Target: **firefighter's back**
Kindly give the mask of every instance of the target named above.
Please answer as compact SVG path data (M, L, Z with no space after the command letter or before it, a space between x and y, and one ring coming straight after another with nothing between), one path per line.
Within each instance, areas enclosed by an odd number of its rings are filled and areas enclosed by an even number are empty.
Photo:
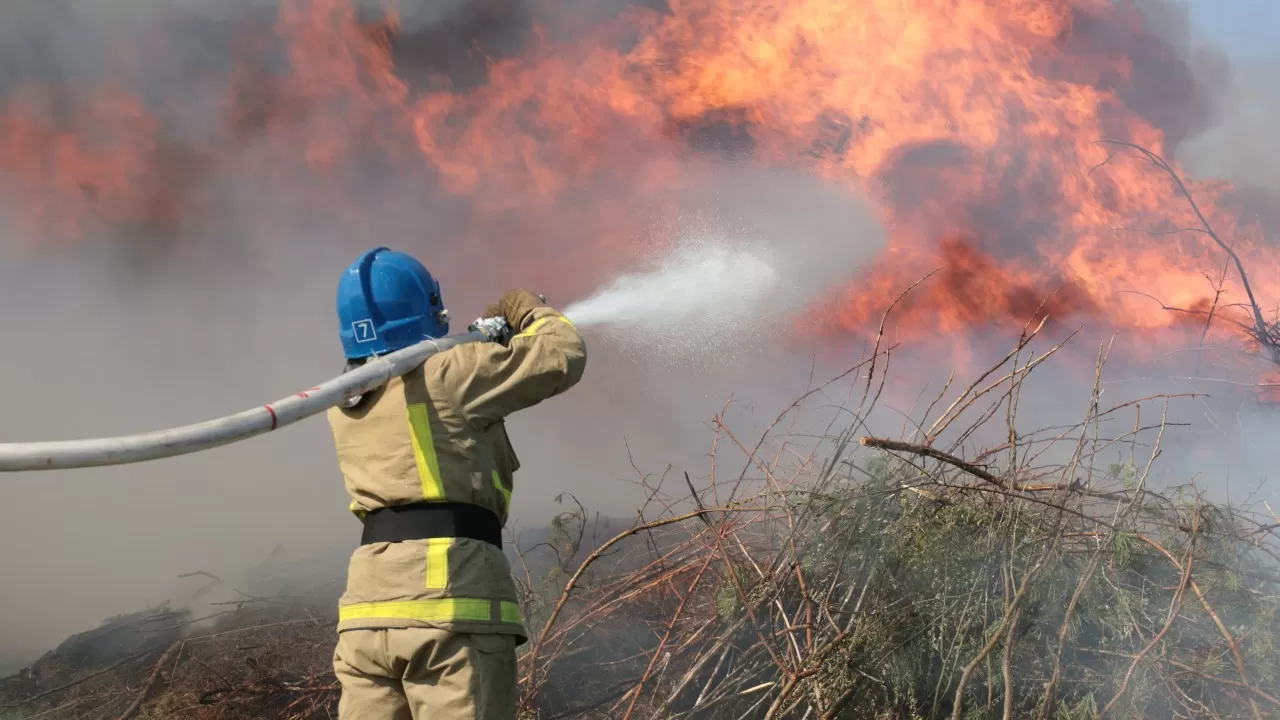
M564 316L528 291L511 291L495 308L517 332L504 343L467 343L430 357L423 366L367 394L352 405L330 410L329 419L352 512L363 522L361 545L353 552L340 608L334 666L342 687L341 720L365 718L465 718L514 720L516 705L516 646L527 640L502 539L519 462L506 433L504 418L567 390L581 378L586 358L582 336ZM349 363L448 331L438 285L416 260L376 249L353 264L339 289L340 324ZM387 253L394 262L377 268L378 253ZM379 309L378 282L389 289ZM388 317L389 311L408 315L408 321ZM413 332L404 332L405 323L421 326ZM391 345L383 339L399 334ZM424 323L435 312L436 323Z

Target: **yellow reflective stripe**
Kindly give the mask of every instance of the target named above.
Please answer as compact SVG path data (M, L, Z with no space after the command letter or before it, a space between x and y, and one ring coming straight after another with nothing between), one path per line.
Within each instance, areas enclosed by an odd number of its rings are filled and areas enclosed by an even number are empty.
M519 606L517 603L508 601L501 601L501 618L503 622L518 624L522 623L522 620Z
M512 491L507 489L503 483L497 470L493 468L491 477L493 485L501 494L504 500L504 509L510 509Z
M378 602L355 604L341 607L339 613L340 621L367 619L406 619L427 622L471 621L476 622L487 622L491 620L492 601L487 599L461 598L443 598L415 601Z
M534 321L531 325L514 337L525 337L533 335L543 326L553 319L563 322L571 327L576 328L568 318L561 316L547 316Z
M455 621L488 622L492 620L493 601L487 599L467 598L443 598L424 600L362 603L340 607L339 621L370 619L383 619L416 620L424 622L450 622ZM519 604L511 601L499 601L500 620L505 623L522 624Z
M525 337L533 335L544 325L550 320L550 317L545 317L534 321L530 326L513 337Z
M426 554L426 580L425 585L426 589L445 589L448 584L449 575L448 561L449 563L448 552L452 544L452 538L429 538Z
M424 500L443 500L445 496L438 463L431 432L428 413L425 404L414 404L407 406L415 459L421 483Z

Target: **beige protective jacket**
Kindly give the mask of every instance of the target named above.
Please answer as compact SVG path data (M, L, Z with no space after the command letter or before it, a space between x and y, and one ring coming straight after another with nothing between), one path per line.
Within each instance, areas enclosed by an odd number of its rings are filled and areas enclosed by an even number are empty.
M504 427L504 417L561 393L580 381L586 363L585 345L579 332L561 313L545 305L533 309L507 346L492 342L463 344L428 358L423 367L386 384L354 409L331 408L328 415L352 511L359 516L378 508L427 501L469 502L493 510L505 526L518 460ZM489 632L514 634L522 644L526 639L509 564L500 549L481 541L463 537L361 545L350 559L346 592L340 600L339 631L360 628L430 627L466 633Z

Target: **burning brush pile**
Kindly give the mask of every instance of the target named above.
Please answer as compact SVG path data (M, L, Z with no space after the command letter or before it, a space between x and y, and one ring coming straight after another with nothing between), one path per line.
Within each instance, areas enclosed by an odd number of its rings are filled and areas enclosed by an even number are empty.
M0 79L0 200L25 253L60 244L106 243L196 259L246 254L257 264L287 267L296 258L279 237L381 238L454 269L474 268L574 297L650 247L640 215L670 217L685 192L755 168L794 169L869 199L890 238L884 251L792 327L795 343L825 358L865 341L863 361L798 399L764 432L748 438L725 413L715 419L707 473L636 477L649 499L632 528L604 531L585 508L559 517L548 536L512 555L532 636L521 657L524 717L551 718L1253 718L1280 717L1280 521L1266 504L1240 506L1220 493L1227 473L1174 484L1186 429L1176 415L1189 404L1220 429L1273 388L1280 344L1273 306L1280 297L1280 203L1267 191L1193 179L1173 161L1182 143L1212 123L1213 79L1150 28L1139 2L1105 0L717 0L443 3L307 0L192 3L109 24L69 72L56 54L5 42L0 54L16 72ZM117 619L0 683L0 719L331 718L338 692L329 666L341 566L284 583L241 587L207 612L166 610ZM1200 382L1231 389L1210 406L1199 387L1103 401L1104 371L1183 356ZM1074 418L1021 414L1024 393L1055 359L1087 376ZM948 360L924 403L903 412L887 369L913 346ZM72 2L17 1L22 18L76 16ZM985 367L991 328L1018 338L1011 352ZM1084 333L1063 350L1071 321L1107 337L1095 363Z
M756 438L740 437L723 415L716 419L710 485L696 491L690 478L639 479L659 513L587 555L563 588L553 574L554 603L530 610L544 625L524 660L530 717L899 718L1280 717L1280 516L1259 503L1259 514L1208 499L1193 485L1152 487L1166 453L1178 442L1169 407L1188 397L1146 397L1108 406L1100 402L1107 348L1098 355L1098 383L1076 422L1032 430L1017 412L1029 377L1064 346L1030 350L1040 328L1029 328L1016 348L962 389L947 383L900 440L865 435L883 394L891 353L877 350L845 375L805 393ZM807 407L838 408L821 437L792 430ZM591 527L585 515L569 513L570 527ZM570 531L560 541L579 550Z
M963 386L947 384L898 440L866 435L885 391L893 348L877 344L862 362L802 395L756 437L735 431L730 406L715 421L707 476L636 474L650 500L630 528L602 522L581 506L560 516L543 538L522 538L512 556L531 634L521 657L523 718L1095 718L1280 718L1280 516L1211 501L1193 485L1155 487L1178 440L1170 408L1193 397L1154 396L1107 406L1100 401L1106 347L1098 358L1098 382L1076 421L1035 430L1019 417L1020 401L1063 345L1040 342L1034 326L1005 358ZM0 683L0 706L13 718L327 718L335 711L338 689L329 667L342 565L324 569L279 568L201 617L165 609L120 619L69 641L27 671ZM819 416L819 434L803 430L809 416Z

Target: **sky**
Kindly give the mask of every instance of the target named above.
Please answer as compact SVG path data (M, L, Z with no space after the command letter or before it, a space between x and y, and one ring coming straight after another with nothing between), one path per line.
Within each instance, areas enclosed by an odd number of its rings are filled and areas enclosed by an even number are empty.
M1193 0L1189 3L1193 22L1197 31L1206 39L1226 49L1233 59L1244 61L1264 60L1280 56L1280 0Z
M1194 176L1205 178L1214 177L1240 184L1280 190L1280 140L1274 132L1275 118L1280 117L1280 88L1273 79L1280 62L1280 0L1185 0L1189 8L1193 35L1202 43L1225 51L1232 64L1232 85L1219 101L1218 125L1205 134L1186 143L1180 148L1177 157Z

